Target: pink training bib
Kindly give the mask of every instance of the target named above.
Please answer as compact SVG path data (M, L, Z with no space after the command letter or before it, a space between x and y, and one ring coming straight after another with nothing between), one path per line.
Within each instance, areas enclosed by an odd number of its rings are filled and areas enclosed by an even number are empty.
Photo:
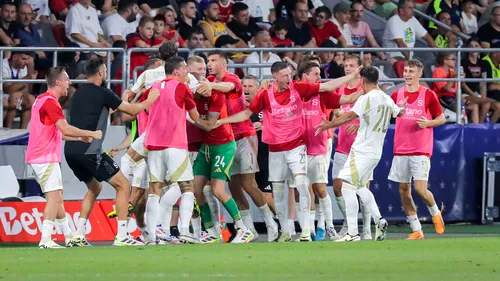
M336 148L336 152L339 152L345 154L349 154L353 143L356 137L357 133L349 134L347 132L347 126L352 125L360 124L359 118L354 120L339 127L338 138L338 143ZM343 104L339 107L346 113L350 111L355 104ZM345 89L347 88L347 84L339 88L339 95L345 95ZM359 90L361 87L361 83L354 89Z
M319 135L315 136L315 126L322 123L322 117L327 118L327 117L322 111L320 101L320 96L318 95L313 97L307 102L303 102L303 117L305 133L305 139L307 151L307 155L323 155L327 154L328 148L328 131L326 130L321 132Z

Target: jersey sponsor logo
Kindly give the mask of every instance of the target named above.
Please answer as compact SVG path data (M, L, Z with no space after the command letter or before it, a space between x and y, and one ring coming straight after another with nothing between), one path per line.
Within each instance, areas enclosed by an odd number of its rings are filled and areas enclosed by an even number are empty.
M320 111L316 110L311 110L303 109L303 114L304 118L310 118L312 116L318 116L320 113Z
M268 186L265 187L264 190L269 191L273 190L270 188L272 187L268 185Z
M296 115L292 112L294 111L299 107L296 105L292 105L294 106L290 106L279 108L272 108L272 115L283 114L287 114L287 116L289 116Z

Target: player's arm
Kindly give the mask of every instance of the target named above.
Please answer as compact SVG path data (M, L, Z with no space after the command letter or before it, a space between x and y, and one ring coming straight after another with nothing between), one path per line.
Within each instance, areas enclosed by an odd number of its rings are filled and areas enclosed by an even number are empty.
M196 92L201 94L204 96L208 96L207 94L211 93L213 89L214 90L224 93L228 93L236 89L236 87L234 83L230 82L214 82L202 81L204 82L200 82L200 84L196 90Z
M360 88L356 93L349 95L342 95L339 102L341 104L350 104L355 103L360 96L364 94L364 92L362 88Z
M428 104L428 109L433 117L433 119L429 120L425 117L423 116L418 119L417 120L417 124L418 124L420 128L432 127L436 127L444 124L446 121L442 108L435 93L431 91L428 91L426 95L426 101ZM427 101L427 96L430 96L429 100Z
M125 139L117 146L113 148L109 151L110 155L113 157L120 151L124 149L127 149L130 145L132 135L130 134L128 135L127 135Z
M249 108L246 109L228 117L220 120L217 123L217 125L229 124L234 123L239 123L245 121L249 119L253 113Z
M350 122L355 119L359 117L358 116L355 112L351 111L345 113L341 116L330 122L323 118L323 123L319 124L314 127L317 129L315 135L318 135L319 133L328 129L340 126Z
M319 86L319 92L332 92L338 88L354 79L358 76L360 71L363 67L359 67L357 70L350 74L343 77L342 77L328 81L329 82L321 83Z
M82 130L73 126L69 125L65 119L59 119L55 124L58 129L60 130L63 135L63 139L66 140L82 140L82 138L86 138L101 139L102 137L102 131L100 130L96 131Z
M126 101L122 101L120 105L119 105L117 109L122 112L126 113L130 115L136 115L140 113L142 111L148 109L151 104L155 102L159 95L160 94L158 89L153 89L148 95L147 99L144 101L140 103L129 103Z

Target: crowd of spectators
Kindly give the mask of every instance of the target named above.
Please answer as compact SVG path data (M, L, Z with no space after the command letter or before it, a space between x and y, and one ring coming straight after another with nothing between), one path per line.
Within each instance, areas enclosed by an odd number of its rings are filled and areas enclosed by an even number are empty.
M484 49L500 47L500 2L488 0L400 0L395 3L390 0L358 0L351 2L338 2L331 10L319 0L157 0L150 1L138 0L0 0L0 46L41 47L142 48L156 47L167 41L175 42L181 48L284 48L279 52L230 52L230 63L245 63L244 67L231 66L231 70L242 77L249 74L265 79L271 78L270 67L258 68L250 65L268 64L284 60L295 66L307 52L291 52L286 48L361 48L365 47L400 48L398 52L363 53L364 65L373 65L379 70L382 78L403 78L404 74L399 70L402 63L414 54L403 49L414 47L418 40L433 48L458 47L462 41L464 47L477 48L477 52L462 53L461 69L457 69L456 53L438 53L429 65L433 66L426 78L452 78L460 75L467 78L500 78L500 54L496 52L488 53ZM463 102L471 123L498 122L500 115L500 83L461 83ZM53 52L3 51L2 79L44 79L45 71L53 64ZM36 95L45 90L43 86L29 83L3 83L0 88L3 94L4 127L12 127L14 118L20 117L20 128L27 128L30 116L29 111ZM105 57L109 54L101 50L87 51L58 53L57 64L68 66L71 79L82 78L83 67L88 59L95 56ZM315 52L321 62L321 78L337 78L344 75L343 64L346 52ZM436 82L424 84L436 92L445 108L456 112L457 82ZM130 57L131 72L126 74L133 78L134 68L140 74L145 64L154 62L156 53L136 53ZM379 35L373 33L364 16L367 12L386 19L385 30ZM121 54L110 54L112 78L121 79L123 70ZM415 16L415 10L419 10L443 23L445 27ZM78 85L72 85L69 98L60 102L66 109L71 101L71 94ZM386 91L395 86L393 82L381 82L380 87ZM463 33L471 36L471 40L461 40ZM122 89L117 85L114 89L119 96ZM198 53L202 58L206 58L204 53ZM188 53L180 53L187 59Z

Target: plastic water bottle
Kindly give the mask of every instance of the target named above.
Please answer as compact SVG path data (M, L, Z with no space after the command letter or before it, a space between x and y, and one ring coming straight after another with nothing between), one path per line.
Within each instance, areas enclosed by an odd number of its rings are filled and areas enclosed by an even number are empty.
M462 114L461 112L462 118L462 124L466 124L468 123L466 110L465 109L465 105L462 104L461 106L461 110Z
M256 16L257 18L262 17L262 11L259 5L258 7L257 5L256 10Z
M287 12L284 4L281 9L281 17L283 18L287 18Z

